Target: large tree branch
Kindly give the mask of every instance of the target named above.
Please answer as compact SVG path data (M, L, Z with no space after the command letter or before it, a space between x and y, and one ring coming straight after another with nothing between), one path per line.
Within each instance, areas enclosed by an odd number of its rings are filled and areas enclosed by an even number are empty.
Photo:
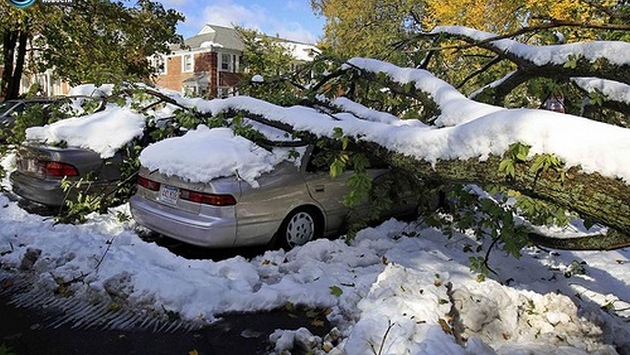
M423 106L422 121L426 122L434 118L440 114L440 110L438 105L428 92L416 89L409 90L399 83L389 79L385 79L372 72L366 70L351 63L348 62L344 65L347 65L360 75L361 78L369 81L378 83L383 86L389 88L393 93L404 96L417 101L421 102Z
M526 57L525 52L529 50L533 51L547 49L551 52L559 52L563 45L555 46L546 48L546 46L529 46L515 42L507 43L497 42L497 39L504 37L502 36L489 38L481 40L462 33L450 32L448 30L439 32L447 36L465 41L471 45L486 49L515 63L521 71L528 73L526 76L531 77L537 76L565 80L571 77L582 76L594 76L606 79L614 80L630 84L630 64L622 64L618 65L613 63L603 54L596 60L590 60L586 57L577 55L571 65L567 64L570 58L566 58L561 62L548 61L540 64L530 57ZM522 50L514 50L515 45L521 46ZM628 49L626 45L624 49Z
M500 157L492 156L483 162L477 159L459 160L442 160L433 165L399 153L390 151L373 143L359 143L363 148L368 149L391 165L409 172L419 179L465 183L490 184L503 186L520 192L526 195L548 201L577 212L581 217L596 221L614 229L605 237L593 237L582 239L576 244L574 240L553 239L554 246L572 249L609 249L630 246L630 188L622 181L606 178L598 174L581 173L578 168L571 168L564 175L564 181L559 172L551 171L541 173L531 172L531 162L517 163L515 178L508 178L499 171ZM551 246L550 238L538 237L537 241Z
M581 91L585 94L598 97L602 101L590 104L595 105L599 104L604 108L620 112L626 116L630 115L630 85L623 84L615 81L604 80L597 78L585 78L573 77L570 81ZM628 123L617 122L615 124L627 127Z
M463 160L455 158L448 160L442 159L432 164L419 158L393 151L374 142L359 140L352 143L356 149L370 151L393 167L406 171L419 180L446 182L489 184L499 185L515 190L532 197L549 201L576 212L583 218L603 224L613 230L610 235L591 240L585 244L557 241L558 246L563 244L571 249L592 247L607 249L630 245L630 186L618 179L609 178L596 173L585 173L578 167L573 167L563 172L559 172L552 169L544 171L532 171L532 161L523 162L515 164L515 173L513 178L508 178L504 172L500 172L499 168L502 158L491 154L485 161L474 158ZM241 113L253 120L289 132L304 141L313 143L322 140L332 146L340 146L339 140L319 135L304 129L298 129L288 121L252 110L242 109L229 109L230 114ZM265 113L267 108L261 108Z
M504 59L500 56L497 56L491 60L487 63L481 68L477 70L470 74L459 83L455 88L459 89L464 86L467 82L476 76L488 70L488 69L502 61Z
M564 27L576 27L588 29L615 30L626 31L630 31L630 25L622 24L598 23L586 23L573 21L552 19L545 19L549 22L534 26L528 26L512 32L501 35L494 35L486 39L474 41L468 41L468 44L460 45L462 44L438 47L427 49L431 51L456 49L459 50L476 47L480 47L497 40L513 38L530 33L534 33L550 29ZM429 37L438 37L441 35L450 35L443 32L424 32L411 39L412 40Z
M627 20L630 19L630 15L619 12L609 7L603 6L599 1L601 0L581 0L590 6L596 9L605 13L612 18L617 19Z

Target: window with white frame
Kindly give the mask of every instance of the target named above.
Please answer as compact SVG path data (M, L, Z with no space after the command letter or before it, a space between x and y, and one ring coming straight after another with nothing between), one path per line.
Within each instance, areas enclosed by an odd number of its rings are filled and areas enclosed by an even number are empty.
M221 71L225 71L232 72L234 67L233 62L232 55L227 53L222 53L221 56Z
M182 72L193 72L194 66L194 59L193 54L184 54L182 57Z
M153 56L152 56L150 60L150 64L154 73L159 75L163 75L167 73L166 60L165 56L157 54Z

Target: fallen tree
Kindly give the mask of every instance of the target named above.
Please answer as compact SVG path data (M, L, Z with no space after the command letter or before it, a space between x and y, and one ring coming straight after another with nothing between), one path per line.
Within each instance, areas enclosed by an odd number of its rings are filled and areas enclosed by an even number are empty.
M396 67L391 64L357 58L349 61L346 71L374 70L379 67L392 78L403 71L408 78L424 78L422 83L412 81L418 90L424 88L428 97L433 97L440 112L437 122L443 127L428 126L418 122L401 120L385 113L374 111L345 99L338 99L325 106L312 101L312 107L302 106L283 107L251 98L241 97L193 103L197 109L211 115L241 115L286 131L312 143L324 139L328 144L339 146L344 138L359 150L369 150L393 166L408 172L418 179L451 182L501 185L530 196L552 202L576 212L583 218L603 224L611 228L606 236L592 237L566 240L533 236L535 241L558 248L581 249L612 249L630 245L630 189L627 183L630 172L630 162L623 156L602 146L609 144L622 151L630 148L630 130L584 119L540 110L510 110L482 104L466 99L449 85L424 71ZM581 154L585 149L608 163L601 165L589 159L580 162L574 153ZM533 134L521 131L538 124L542 127ZM565 141L555 151L544 146L556 144L560 139ZM336 112L329 109L338 103ZM180 103L191 105L185 98ZM467 114L459 114L463 108ZM546 137L538 141L542 134Z
M164 102L186 109L193 109L194 114L186 117L186 124L171 126L169 134L178 134L172 127L194 128L196 124L208 124L208 118L219 119L212 124L231 125L225 117L244 116L284 130L310 142L322 141L341 150L370 151L394 167L409 173L419 180L452 183L492 184L505 187L534 198L552 202L575 212L583 219L599 223L609 228L605 235L569 239L553 238L532 234L530 240L557 248L584 249L608 249L630 246L630 156L619 152L630 151L630 130L580 117L535 109L508 109L471 100L447 83L425 70L399 67L385 62L362 58L353 58L323 77L322 82L301 86L296 92L296 100L300 105L284 107L250 97L234 97L222 100L186 99L175 93L144 88L143 90ZM630 58L614 51L609 61L625 68ZM380 101L395 98L395 114L388 112L388 105ZM584 48L577 45L571 47L583 52ZM400 119L410 115L421 119ZM255 85L264 85L265 81L256 80ZM378 106L380 110L371 109L370 104ZM601 51L605 57L611 52ZM590 49L599 46L585 45Z

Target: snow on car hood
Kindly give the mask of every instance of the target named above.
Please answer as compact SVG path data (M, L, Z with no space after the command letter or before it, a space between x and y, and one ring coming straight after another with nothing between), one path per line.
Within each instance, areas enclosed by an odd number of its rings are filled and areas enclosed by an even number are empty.
M237 176L247 182L253 187L259 187L255 179L264 173L272 170L274 166L288 158L288 149L276 149L269 151L241 136L235 135L230 128L215 128L211 129L201 124L194 130L190 131L183 136L171 138L150 145L141 152L140 157L141 164L150 170L156 170L163 174L170 176L176 176L194 182L206 182L219 177Z
M133 139L142 136L145 125L145 119L143 115L133 111L128 107L121 107L114 105L108 105L106 110L85 116L73 117L40 127L31 127L26 130L26 139L30 141L36 141L50 143L66 142L68 146L91 149L99 154L104 159L112 157L117 151Z

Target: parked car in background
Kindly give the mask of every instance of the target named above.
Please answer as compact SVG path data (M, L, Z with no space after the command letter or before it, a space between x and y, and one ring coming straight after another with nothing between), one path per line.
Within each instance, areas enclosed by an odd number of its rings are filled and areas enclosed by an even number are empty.
M123 156L119 151L104 158L97 150L99 146L105 149L111 145L108 141L115 138L108 138L109 134L115 136L119 133L111 130L117 124L112 120L117 118L105 111L105 102L101 97L73 96L42 100L22 100L23 110L35 103L45 104L43 116L29 121L29 117L25 118L28 124L38 123L43 126L30 127L27 131L34 130L36 139L27 140L16 147L16 170L9 174L13 192L28 201L51 207L63 206L65 199L74 198L78 192L91 193L106 191L113 188L115 184L120 178L120 167L123 161ZM86 182L81 188L65 191L61 183L65 179L72 183L82 180ZM44 124L52 118L59 121L49 124ZM92 111L97 113L74 117ZM13 107L13 111L19 108Z
M23 112L34 105L46 106L55 101L54 99L44 98L37 99L25 99L7 100L0 103L0 143L5 142L7 137L9 136L15 122L15 116Z
M63 178L75 183L81 179L87 180L82 192L95 192L106 191L113 188L120 178L120 169L123 159L122 153L118 153L111 158L104 159L97 153L90 149L71 147L58 147L33 142L23 144L18 147L16 154L16 170L10 174L10 180L13 192L27 200L48 206L54 207L63 206L65 198L71 198L80 190L74 190L67 193L62 187Z
M168 174L142 166L139 172L137 193L130 199L130 206L133 217L141 225L166 236L191 244L204 247L219 248L277 244L286 248L302 245L318 237L335 235L344 229L350 218L367 213L367 205L360 206L352 212L341 202L348 189L346 182L353 171L347 171L335 178L330 177L329 169L331 153L314 146L306 146L299 167L293 161L282 161L271 170L256 178L257 188L237 176L215 178L207 182L192 182L186 177ZM417 208L417 196L401 187L399 191L401 198L393 208L383 213L382 217L414 214ZM374 164L367 171L376 180L392 172L383 164ZM237 151L232 156L240 156ZM197 166L192 169L203 169Z

